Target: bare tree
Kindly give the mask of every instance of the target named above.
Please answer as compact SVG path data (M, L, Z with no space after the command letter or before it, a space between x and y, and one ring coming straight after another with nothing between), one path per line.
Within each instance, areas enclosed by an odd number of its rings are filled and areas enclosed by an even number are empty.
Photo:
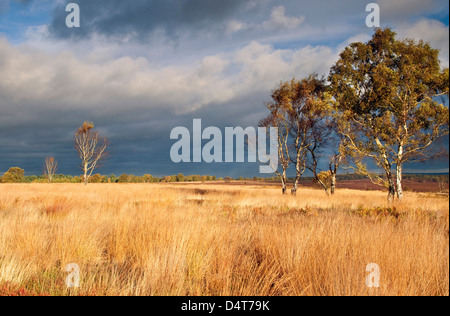
M49 183L52 183L53 178L58 168L58 164L57 159L56 161L54 157L48 157L45 159L44 170L44 174L46 177Z
M75 147L81 160L81 168L83 171L83 176L84 184L87 185L89 179L96 168L100 167L102 162L108 157L107 146L108 148L108 142L106 138L100 137L98 132L94 131L93 132L94 124L90 122L84 122L82 126L79 127L75 134Z

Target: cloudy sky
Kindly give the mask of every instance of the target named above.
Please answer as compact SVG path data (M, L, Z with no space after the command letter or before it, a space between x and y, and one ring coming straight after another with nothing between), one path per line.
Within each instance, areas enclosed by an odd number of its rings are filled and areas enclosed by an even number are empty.
M368 40L373 31L365 25L367 4L374 1L352 0L139 0L126 1L119 0L0 0L0 172L4 172L11 166L23 167L27 174L41 174L44 157L51 155L59 159L60 173L79 175L77 156L73 146L73 133L84 120L94 121L97 129L111 141L111 157L101 170L101 174L122 173L163 175L181 172L185 174L210 174L220 176L258 176L258 164L173 164L170 159L170 131L177 126L192 128L192 119L201 118L204 127L255 126L266 114L264 103L270 99L270 91L279 81L306 76L313 72L326 75L343 48L351 42ZM440 50L442 66L449 67L449 5L445 0L379 0L382 26L390 26L403 38L424 39ZM81 28L66 28L66 5L70 2L78 3L81 10ZM408 172L448 172L448 161L407 167Z

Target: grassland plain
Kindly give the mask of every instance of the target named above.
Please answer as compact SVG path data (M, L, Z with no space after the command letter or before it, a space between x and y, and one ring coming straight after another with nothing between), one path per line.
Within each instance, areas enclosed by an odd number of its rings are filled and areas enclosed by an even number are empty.
M248 296L410 295L439 296L449 295L449 196L407 192L404 201L388 205L385 192L372 191L339 190L335 196L328 197L320 190L302 188L297 197L281 195L279 188L259 186L144 184L91 184L87 186L76 184L4 184L0 186L0 295L167 295ZM65 267L73 262L80 266L81 288L67 289ZM380 289L366 287L366 265L376 263L381 269Z

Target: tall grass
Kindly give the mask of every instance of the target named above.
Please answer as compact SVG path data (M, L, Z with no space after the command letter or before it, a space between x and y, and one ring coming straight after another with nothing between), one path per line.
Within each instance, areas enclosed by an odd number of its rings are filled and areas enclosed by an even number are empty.
M388 205L384 192L340 190L334 197L327 197L320 190L302 189L297 197L283 196L275 188L208 185L91 185L59 184L13 185L0 185L0 288L6 284L37 294L68 295L309 295L449 295L449 214L448 197L406 193L405 202ZM81 274L81 288L68 289L64 281L67 275L64 268L71 263L79 264ZM380 288L367 288L366 283L366 265L376 263L381 269Z

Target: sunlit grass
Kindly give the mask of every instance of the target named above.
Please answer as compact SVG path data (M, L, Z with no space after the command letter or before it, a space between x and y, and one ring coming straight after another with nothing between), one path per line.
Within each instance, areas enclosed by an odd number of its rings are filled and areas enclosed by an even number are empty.
M320 190L302 189L296 198L281 195L281 189L275 188L191 184L187 185L118 185L37 184L33 185L0 185L0 285L9 284L33 293L57 295L449 295L449 216L448 197L407 193L404 201L388 205L385 192L341 190L334 197L328 197ZM71 263L79 264L81 271L81 288L67 289L65 267ZM370 263L379 264L381 271L381 288L369 289L366 285L366 266Z

